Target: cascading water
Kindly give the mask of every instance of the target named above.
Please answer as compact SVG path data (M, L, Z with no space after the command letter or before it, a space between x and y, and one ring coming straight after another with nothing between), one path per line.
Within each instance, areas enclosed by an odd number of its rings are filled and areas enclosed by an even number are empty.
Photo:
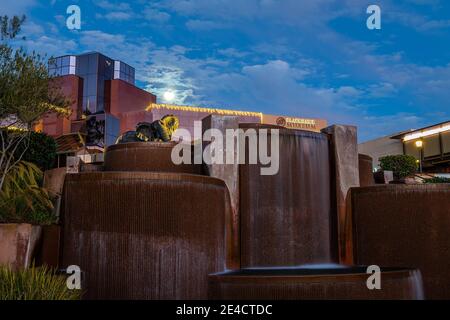
M109 147L105 157L104 172L90 172L67 175L65 183L62 211L63 227L63 266L79 265L85 276L86 290L85 299L178 299L267 298L274 299L349 298L422 298L420 272L408 269L382 270L385 283L381 291L365 290L367 275L364 268L330 267L330 263L338 262L336 221L331 184L332 174L328 134L278 128L280 132L280 153L279 172L271 176L260 176L261 164L241 164L239 169L240 203L237 220L233 218L229 192L223 180L193 173L203 172L198 167L187 165L178 167L171 162L170 155L174 143L131 143ZM241 125L241 129L277 128L258 124ZM312 267L297 267L301 264L319 264ZM240 266L244 269L227 271L231 267ZM235 241L235 235L240 235L240 241Z
M387 265L403 267L407 266L420 269L422 273L426 298L435 299L450 299L450 293L450 184L398 185L400 184L358 188L353 188L351 192L354 226L354 236L355 262L359 264L370 264Z
M310 263L317 263L336 262L337 254L332 229L335 228L331 213L330 198L330 174L329 143L327 134L278 128L280 137L279 172L275 175L260 175L261 164L241 164L239 172L240 178L241 257L241 264L243 268L254 267L289 266ZM270 128L262 125L245 124L241 126L244 130ZM246 143L247 153L250 146Z
M222 180L205 176L170 173L136 172L101 172L68 175L65 182L63 261L63 266L78 265L83 270L86 280L86 299L205 299L207 295L207 276L211 273L225 270L230 257L231 233L230 201L226 187Z

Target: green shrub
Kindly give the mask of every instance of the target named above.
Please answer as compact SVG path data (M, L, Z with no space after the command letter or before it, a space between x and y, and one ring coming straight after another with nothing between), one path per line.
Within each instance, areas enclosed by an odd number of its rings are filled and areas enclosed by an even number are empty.
M54 223L57 219L53 212L53 206L48 193L44 188L40 187L38 182L41 178L42 172L37 166L29 162L21 161L14 166L8 173L4 182L2 190L0 190L0 223L28 223L40 225L45 225Z
M66 283L66 277L57 275L56 272L45 267L35 268L31 268L17 271L13 271L5 267L0 267L0 300L73 300L80 299L80 290L68 290Z
M15 153L16 158L20 156L23 152L22 160L36 164L42 171L48 170L52 168L56 158L57 145L56 140L44 133L34 132L30 132L29 139L27 143L21 144Z
M440 177L432 177L434 178L424 179L425 184L426 183L450 183L450 178Z
M393 171L394 177L397 179L401 179L406 177L416 172L417 168L417 165L415 157L408 155L390 155L379 158L380 164L381 169L387 171Z

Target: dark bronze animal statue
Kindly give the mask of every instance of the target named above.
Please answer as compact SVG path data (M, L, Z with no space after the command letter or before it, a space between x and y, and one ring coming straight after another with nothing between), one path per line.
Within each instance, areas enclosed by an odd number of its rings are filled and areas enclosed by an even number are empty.
M137 124L135 131L128 131L123 134L117 139L116 144L120 143L135 142L146 142L151 141L158 142L166 142L171 141L172 135L179 125L179 121L177 117L173 115L167 115L162 118L151 123L147 122L141 122Z

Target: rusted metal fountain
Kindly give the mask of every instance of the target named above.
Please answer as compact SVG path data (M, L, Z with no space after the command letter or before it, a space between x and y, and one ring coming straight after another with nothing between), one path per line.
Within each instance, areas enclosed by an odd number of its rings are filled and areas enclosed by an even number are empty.
M174 143L131 143L112 146L106 152L103 171L71 174L66 177L63 202L63 237L62 266L79 265L86 277L86 299L385 299L423 299L421 275L414 263L399 264L374 254L374 259L363 249L368 237L373 240L378 236L363 213L370 202L357 199L366 189L359 189L358 158L356 147L356 127L332 126L319 133L279 128L280 144L279 173L271 176L259 175L260 164L174 165L169 159ZM218 130L262 128L260 124L240 124L235 117L210 116L203 120L203 130L214 128ZM365 267L353 267L355 251L357 264L379 264L381 268L382 289L369 291L366 284L368 276ZM352 187L352 200L347 196ZM352 203L356 214L352 218ZM375 192L371 201L377 201Z

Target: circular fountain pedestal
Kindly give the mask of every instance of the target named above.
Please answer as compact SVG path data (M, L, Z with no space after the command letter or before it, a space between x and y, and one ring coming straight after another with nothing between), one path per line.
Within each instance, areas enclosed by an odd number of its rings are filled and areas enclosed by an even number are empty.
M187 164L183 164L177 165L173 163L171 156L172 150L177 144L176 142L135 142L112 145L108 147L105 154L104 167L104 171L138 171L167 172L187 173L196 174L201 174L201 165Z
M86 276L86 299L207 299L207 278L208 274L225 270L230 266L231 254L236 251L232 246L231 235L232 221L229 195L225 184L222 180L205 176L174 173L134 172L103 172L72 174L66 176L63 210L63 226L64 230L63 251L63 266L78 265Z
M258 267L291 266L315 263L337 262L336 228L335 219L332 215L330 195L330 160L328 135L321 133L289 129L259 124L241 124L240 128L248 134L254 130L259 141L246 143L246 153L250 152L251 148L261 142L260 129L279 129L279 171L274 175L261 175L261 169L265 165L248 163L239 165L240 194L241 254L241 267L246 268Z
M363 267L309 268L303 268L247 269L210 275L209 280L209 298L217 300L275 300L346 299L423 299L423 291L420 272L416 270L387 268L381 270L381 290L369 290L366 283L369 276L366 272L367 268Z

